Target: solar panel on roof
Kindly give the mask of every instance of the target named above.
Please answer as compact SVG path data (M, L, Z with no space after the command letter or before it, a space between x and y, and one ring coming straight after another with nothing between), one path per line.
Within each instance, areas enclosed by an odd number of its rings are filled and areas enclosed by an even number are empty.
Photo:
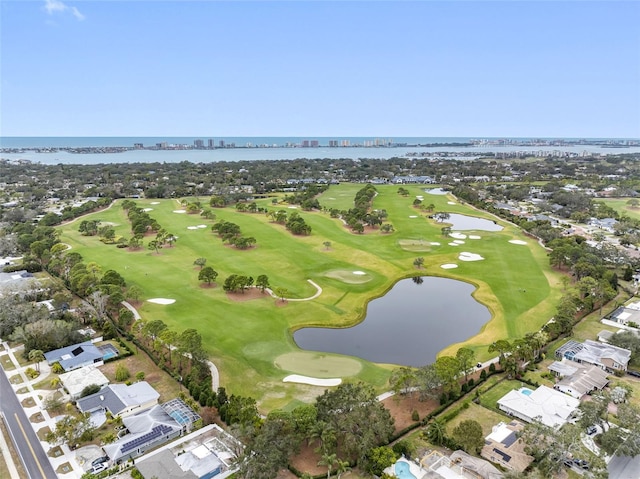
M503 443L505 447L509 447L517 440L517 436L515 432L510 433L507 437L506 436L502 442Z
M74 349L71 352L73 356L77 356L83 352L83 348L82 347L78 347Z
M509 462L511 458L511 456L498 449L494 448L493 451L502 457L504 462Z

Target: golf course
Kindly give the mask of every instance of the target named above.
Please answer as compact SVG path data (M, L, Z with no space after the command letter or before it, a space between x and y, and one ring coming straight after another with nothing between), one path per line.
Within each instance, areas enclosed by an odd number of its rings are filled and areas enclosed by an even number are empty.
M559 276L551 270L545 249L514 226L461 203L451 195L429 195L423 185L402 185L411 193L407 196L398 195L398 185L378 185L372 208L386 211L394 231L387 233L367 228L363 234L352 233L339 218L333 218L325 211L308 212L286 203L272 204L273 197L255 200L260 208L299 213L312 230L309 236L296 236L263 213L238 212L234 206L213 209L215 221L184 212L179 199L134 199L137 206L144 209L169 233L177 237L177 242L156 252L145 247L155 236L145 237L144 247L136 251L101 242L98 236L82 236L77 229L81 220L97 220L114 226L117 237L131 238L131 228L119 200L106 209L61 226L61 240L83 256L85 262L97 262L103 270L114 269L124 277L128 286L138 285L144 293L137 308L144 320L159 319L178 332L191 327L199 331L208 354L219 370L221 383L232 393L255 397L261 409L291 408L320 394L325 387L282 381L290 375L365 381L384 392L392 365L376 364L351 356L300 350L292 340L292 332L303 327L349 327L364 320L368 302L385 294L400 279L415 276L439 276L465 281L476 286L474 298L489 308L492 318L478 334L461 343L451 345L439 353L453 355L462 344L475 350L479 361L490 358L487 347L497 339L518 338L543 326L553 315L561 290ZM434 211L485 218L504 227L501 231L455 231L452 237L444 237L441 229L449 224L428 218L431 213L412 205L416 197L423 198L423 205L434 204ZM288 301L266 294L228 295L221 286L230 274L252 276L267 275L272 290L285 288ZM361 184L334 184L317 198L323 208L350 209ZM239 225L243 235L256 238L256 245L244 251L225 244L210 228L221 219ZM197 279L200 268L193 263L201 257L220 274L211 287ZM201 204L208 208L209 197L199 197ZM413 263L418 256L425 260L420 268Z

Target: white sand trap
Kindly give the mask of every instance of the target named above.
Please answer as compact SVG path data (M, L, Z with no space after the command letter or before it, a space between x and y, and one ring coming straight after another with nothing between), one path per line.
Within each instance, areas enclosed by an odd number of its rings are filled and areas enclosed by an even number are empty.
M409 218L418 218L418 216L416 215L410 215Z
M153 298L146 301L157 304L167 305L175 303L176 299L160 298Z
M292 209L297 209L297 206L290 206L287 208Z
M465 243L465 241L461 240L455 240L452 242L458 245L466 244Z
M416 195L416 199L421 200L423 200L424 197L420 195Z
M436 246L440 246L442 244L438 242L430 242L430 245Z
M481 239L481 236L477 235L468 235L468 239L477 240Z
M459 256L459 260L464 261L477 261L484 260L484 258L478 254L476 254L468 252L461 252Z
M444 264L440 266L443 269L454 269L458 267L458 265L456 264Z
M196 230L199 228L196 226L188 226L187 229L190 230Z
M455 232L452 233L450 233L449 236L455 239L466 239L468 235L464 234Z
M206 228L207 228L207 225L206 225L200 224L202 225L197 225L197 228L201 229Z
M447 204L451 205L455 205L457 203L450 201L448 201Z
M155 201L157 202L152 202L149 204L153 205L157 205L161 203L159 202Z
M173 213L182 214L187 212L184 210L174 210Z
M520 240L510 240L509 243L519 245L526 245L528 244L524 241Z
M146 212L153 211L153 208L144 208L143 211Z
M282 382L291 382L295 383L306 384L316 386L337 386L342 383L342 379L338 378L323 379L310 377L294 374L295 375L290 375L284 378Z
M459 244L454 242L451 242L447 244L450 246L459 246Z
M361 271L353 271L352 274L357 275L365 275L368 273Z

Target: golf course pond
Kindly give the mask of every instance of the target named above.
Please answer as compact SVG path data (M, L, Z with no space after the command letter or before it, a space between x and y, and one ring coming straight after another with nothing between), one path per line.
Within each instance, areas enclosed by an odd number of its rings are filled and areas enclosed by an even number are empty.
M294 333L294 341L301 349L350 355L377 363L385 363L418 367L434 362L438 352L453 343L461 342L478 333L491 316L489 309L470 296L476 288L471 284L446 278L428 276L405 279L395 284L384 296L371 301L368 305L365 319L355 327L338 329L328 328L302 328Z

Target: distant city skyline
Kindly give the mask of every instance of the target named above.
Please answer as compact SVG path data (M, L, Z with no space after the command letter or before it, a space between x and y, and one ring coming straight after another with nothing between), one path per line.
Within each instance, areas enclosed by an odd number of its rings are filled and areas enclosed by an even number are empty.
M323 1L309 2L239 1L30 1L4 0L0 4L0 136L201 137L206 148L210 138L241 137L303 137L308 139L357 137L640 138L640 3L620 1L549 1L449 2Z

